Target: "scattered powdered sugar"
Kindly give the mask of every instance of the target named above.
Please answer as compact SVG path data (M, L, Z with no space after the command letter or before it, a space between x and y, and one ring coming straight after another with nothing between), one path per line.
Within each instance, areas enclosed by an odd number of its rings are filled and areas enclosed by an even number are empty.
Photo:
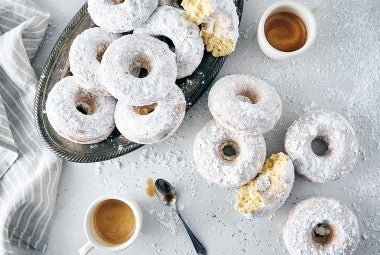
M157 216L156 217L157 221L161 224L162 228L163 228L169 231L173 234L174 234L177 232L177 228L179 224L179 219L174 209L165 210L161 210L157 211L158 210L151 209L150 211L149 209L149 214Z
M111 177L111 172L110 168L104 167L104 163L103 162L99 162L95 164L95 173L98 184L98 189L101 189L102 186L106 186L110 187L112 185L110 181Z

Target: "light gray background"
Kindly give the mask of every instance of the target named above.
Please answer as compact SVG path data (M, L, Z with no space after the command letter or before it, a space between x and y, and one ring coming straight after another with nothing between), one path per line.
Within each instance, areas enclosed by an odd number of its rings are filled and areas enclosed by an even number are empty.
M335 110L348 118L353 124L357 132L360 144L360 156L351 175L334 182L325 184L313 184L297 177L290 197L282 208L272 216L257 220L247 220L233 210L235 191L223 189L206 183L196 171L192 162L192 143L197 132L211 117L207 108L207 94L190 110L175 136L162 144L147 146L118 159L99 164L78 164L65 162L59 189L56 210L47 254L76 254L79 247L86 242L83 230L83 219L87 206L95 199L103 194L118 193L134 199L141 205L145 219L142 233L134 244L119 254L194 254L191 244L183 228L169 210L158 203L157 199L147 197L144 192L146 179L163 177L175 184L180 194L179 202L184 216L211 254L287 254L281 238L282 233L281 226L289 209L298 201L318 194L336 198L350 207L359 218L362 236L356 254L380 254L380 248L380 187L379 169L380 159L378 138L380 134L379 68L380 64L380 0L331 0L326 10L317 17L319 28L317 40L311 49L304 54L291 60L278 62L268 59L260 50L254 36L259 18L266 8L276 1L250 1L245 1L243 20L240 29L240 39L235 52L229 57L217 79L228 74L236 73L251 74L267 81L277 89L284 101L284 110L279 126L265 135L268 155L283 150L283 141L286 129L300 114L308 110L322 108ZM38 5L52 13L52 24L47 33L46 39L33 64L39 75L50 51L65 26L85 1L35 0ZM301 1L311 7L319 1ZM98 250L90 254L104 254Z

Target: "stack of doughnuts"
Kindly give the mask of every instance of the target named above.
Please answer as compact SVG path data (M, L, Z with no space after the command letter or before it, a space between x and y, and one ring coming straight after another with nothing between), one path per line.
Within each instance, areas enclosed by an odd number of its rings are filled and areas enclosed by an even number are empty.
M161 142L173 134L183 120L186 108L186 102L182 90L175 84L176 80L191 75L202 61L205 46L199 27L187 17L184 10L180 9L176 1L150 0L109 0L88 0L88 11L93 21L98 27L87 29L75 38L70 49L69 56L70 71L74 75L60 80L49 93L46 104L46 113L51 125L59 135L73 142L83 144L92 144L107 139L116 127L125 138L136 143L147 144ZM233 3L232 0L225 1Z
M208 105L214 119L201 129L195 139L193 151L194 159L198 172L209 181L225 187L238 187L235 209L248 218L261 217L273 212L279 208L284 203L290 192L294 181L294 172L293 165L289 157L283 153L275 154L266 160L266 146L263 134L273 129L280 118L282 109L282 101L275 89L264 81L252 76L244 75L229 75L217 81L213 86L209 94Z

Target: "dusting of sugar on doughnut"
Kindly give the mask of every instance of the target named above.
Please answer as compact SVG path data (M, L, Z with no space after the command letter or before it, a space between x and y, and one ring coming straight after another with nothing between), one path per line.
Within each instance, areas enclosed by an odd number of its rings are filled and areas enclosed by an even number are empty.
M351 210L341 203L331 198L321 197L317 196L302 201L295 206L289 213L284 225L283 232L283 239L288 250L291 255L308 254L343 255L351 255L355 250L359 241L359 228L357 219L355 215Z
M89 91L81 87L79 82L73 75L62 79L54 85L53 89L49 92L46 104L46 112L49 122L58 134L69 140L77 143L88 144L100 142L108 137L113 131L115 126L113 117L116 101L113 97L94 91Z
M196 137L194 142L193 153L195 163L197 167L197 171L206 179L221 186L225 186L234 187L242 185L248 182L256 176L260 171L265 159L266 146L263 136L250 136L234 133L222 127L214 121L209 121L199 132Z
M266 160L260 173L252 180L238 189L235 204L235 209L246 217L251 218L263 217L274 212L284 204L293 186L294 178L294 170L293 165L289 157L283 153L278 153L271 156Z
M202 24L201 35L206 46L206 50L212 53L216 57L229 55L234 50L239 36L238 25L239 27L239 19L237 13L237 9L233 0L222 1L214 0L201 1L199 0L184 0L181 4L184 8L188 18L197 24Z
M273 128L280 118L282 110L282 101L275 89L263 81L252 76L244 75L228 75L217 81L213 86L209 93L208 104L210 111L217 122L232 131L245 134L260 135L267 132Z
M102 89L100 82L99 73L100 63L103 55L107 48L112 42L120 37L119 35L110 33L98 27L94 27L86 30L77 36L74 40L71 46L69 54L70 70L82 83L82 86L88 89Z
M175 85L172 90L165 98L147 106L134 107L127 104L123 101L118 101L115 112L115 122L118 129L126 138L134 142L142 144L149 144L161 142L171 136L177 129L180 125L185 115L186 105L185 96L179 87Z
M158 6L158 0L88 0L88 11L91 17L95 24L109 32L114 33L121 33L130 31L144 23Z
M358 152L359 148L355 132L352 126L344 117L337 113L321 110L315 110L302 115L299 119L295 120L286 133L285 142L285 150L291 158L295 168L299 174L310 181L322 183L332 181L347 175L353 168L358 156ZM312 151L312 143L314 139L319 139L323 141L327 144L327 151L322 155L318 155Z
M200 31L197 25L187 19L184 14L184 11L170 6L162 6L157 9L148 20L148 21L138 28L134 30L134 33L139 34L149 34L153 36L165 36L173 42L175 49L177 64L177 79L179 79L191 75L199 65L203 57L204 49L204 44L200 35Z
M169 48L167 44L155 38L148 35L138 34L128 34L114 41L108 48L104 55L101 64L100 72L102 84L107 90L112 95L119 100L123 100L126 104L135 106L151 104L164 98L174 87L177 74L176 56ZM142 78L141 76L143 69L146 73Z

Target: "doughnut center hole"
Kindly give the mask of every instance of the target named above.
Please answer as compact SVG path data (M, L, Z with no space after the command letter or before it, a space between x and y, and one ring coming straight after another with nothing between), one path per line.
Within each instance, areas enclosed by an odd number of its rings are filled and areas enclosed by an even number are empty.
M120 4L124 2L124 0L110 0L110 3L114 5Z
M327 221L320 223L315 226L312 231L312 240L317 244L322 246L326 246L330 244L333 241L334 237L334 229Z
M77 94L75 98L75 105L77 110L81 113L85 115L91 115L95 113L97 105L96 106L96 101L94 97L91 93L84 93L83 91L78 93Z
M138 55L132 60L129 66L129 71L132 76L139 78L144 78L148 76L151 70L151 64L148 57L144 55Z
M258 95L255 91L250 90L246 90L237 94L237 98L241 101L243 102L247 102L252 104L256 104L259 100L259 96Z
M230 140L221 144L219 148L220 156L221 154L222 159L229 162L235 160L239 155L239 147L236 142Z
M325 156L328 152L329 148L329 144L327 142L325 138L321 137L316 137L318 138L313 139L311 143L311 147L313 152L318 156Z
M100 63L105 52L107 48L107 45L105 43L101 43L97 46L96 53L96 58L99 63Z
M163 35L159 35L154 37L156 38L163 42L167 44L170 50L175 53L175 46L172 40L169 38Z
M153 112L154 111L158 104L156 102L149 105L141 106L133 106L133 109L137 114L142 115L147 115Z

